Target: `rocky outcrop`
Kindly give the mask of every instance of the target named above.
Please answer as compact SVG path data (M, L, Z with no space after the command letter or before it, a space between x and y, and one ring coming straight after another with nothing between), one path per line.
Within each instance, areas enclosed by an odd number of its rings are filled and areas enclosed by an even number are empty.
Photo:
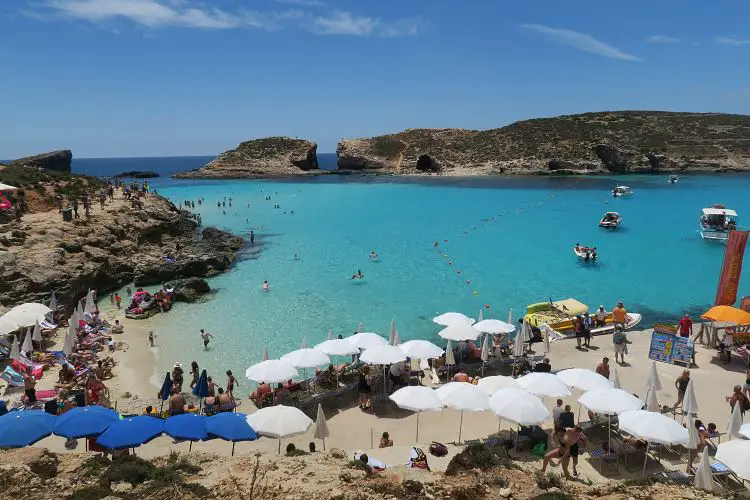
M342 140L337 148L339 170L405 174L480 175L503 174L566 174L643 173L694 171L750 171L750 116L741 115L636 111L620 111L582 114L521 121L502 128L483 131L456 129L412 129L396 134L364 139Z
M284 137L271 137L243 142L235 149L224 152L208 164L196 170L175 174L175 178L247 178L292 176L320 172L316 153L317 145L309 141Z
M62 172L71 172L72 154L71 150L60 150L36 155L22 158L11 161L8 165L33 167Z
M143 209L133 208L118 197L101 211L96 203L92 217L87 219L80 209L81 218L66 223L56 211L27 214L20 223L0 224L0 305L10 306L25 302L36 302L48 299L51 291L55 290L59 303L68 308L91 288L98 289L101 293L134 281L141 285L157 284L179 278L212 276L228 269L242 244L242 239L217 229L207 227L198 235L196 222L188 212L180 210L163 198L151 195L145 198Z
M150 171L142 171L134 170L132 171L127 171L119 173L113 176L115 178L134 178L138 179L145 178L157 178L161 175L156 172Z
M173 300L178 301L192 303L198 301L211 292L211 288L205 279L199 278L190 278L176 281L170 281L169 286L174 287L173 294Z

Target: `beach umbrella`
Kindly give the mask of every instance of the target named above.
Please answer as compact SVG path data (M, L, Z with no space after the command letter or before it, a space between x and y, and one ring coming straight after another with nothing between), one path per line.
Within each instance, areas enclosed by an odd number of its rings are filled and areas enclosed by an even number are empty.
M328 331L327 336L327 340L333 340L335 337L331 328L329 328Z
M208 389L207 372L204 368L201 373L197 382L193 388L192 393L199 398L204 398L208 396Z
M621 389L621 387L617 368L615 367L610 377L613 385L613 388L617 389Z
M477 339L482 334L470 325L465 323L456 323L445 328L439 332L439 336L445 340L462 341L472 341Z
M171 394L172 384L169 371L167 371L166 375L160 390L158 394L158 397L161 401L160 414L163 409L164 401L168 400Z
M747 439L750 439L750 423L746 424L743 424L740 428L738 432L739 435Z
M701 318L713 321L732 323L738 325L746 325L750 324L750 312L730 306L724 305L717 306L714 306L701 316Z
M18 338L14 335L12 341L10 353L10 356L9 356L11 360L15 360L19 359L20 355L18 342Z
M550 373L532 372L517 379L519 386L534 395L542 397L563 397L570 396L571 393L562 379L557 376Z
M329 364L331 361L328 355L316 349L304 348L283 355L280 359L285 362L296 368L311 368Z
M706 446L701 454L694 481L694 487L708 492L714 491L714 482L710 464L709 451L708 446Z
M247 421L249 425L255 429L257 433L261 435L278 439L279 443L278 449L280 454L281 446L281 439L305 433L314 422L298 408L281 405L276 405L261 409L252 414L247 416Z
M401 340L400 335L398 331L396 331L394 339L394 342L390 345L394 346L398 346L400 343L401 345Z
M89 291L86 297L85 304L83 312L84 316L87 314L92 316L96 311L96 307L94 299L94 290L89 290Z
M62 347L63 352L66 356L70 356L72 354L74 345L74 337L71 333L70 328L65 332L63 342L63 349Z
M354 346L363 350L387 344L394 345L382 336L372 332L359 332L344 339ZM395 337L391 337L392 340Z
M31 328L28 328L22 345L21 349L29 358L33 352L32 333Z
M538 397L522 389L516 388L507 388L496 391L489 400L490 409L501 419L507 420L518 425L528 426L541 424L546 420L550 418L550 412Z
M657 391L662 390L662 386L658 375L655 361L651 361L648 378L647 377L646 388L648 390L653 389Z
M734 408L732 410L730 419L728 423L726 431L729 439L735 438L739 438L740 436L739 432L742 425L742 417L741 410L739 402L734 404Z
M653 442L666 445L687 444L689 440L688 430L675 421L661 413L645 410L634 410L621 413L618 419L619 425L619 429L648 442L642 473L645 474L650 444Z
M0 417L0 448L16 448L29 446L46 437L52 434L53 429L56 417L41 410L29 410L25 411L15 411L9 412Z
M245 441L251 441L257 439L257 434L247 419L247 415L242 413L228 412L224 412L206 418L205 423L206 430L209 436L232 442L232 457L234 453L236 442Z
M596 389L607 389L613 387L613 383L609 380L601 375L589 369L575 368L559 371L556 376L562 380L568 387L584 391Z
M11 318L6 318L4 314L0 319L0 335L5 335L9 334L17 330L22 327Z
M482 361L482 378L484 375L484 370L485 364L489 359L489 349L488 342L489 336L485 334L482 344L480 354L480 358Z
M522 327L520 331L516 333L514 344L514 353L515 357L521 357L524 352L524 339L531 336L530 333L530 326L527 321L523 321Z
M480 322L484 320L483 310L481 308L477 317L477 322Z
M335 339L327 340L315 346L315 349L330 356L340 355L341 356L347 356L359 353L359 349L346 340L333 338Z
M715 459L725 465L739 477L745 480L750 480L750 460L747 459L750 457L750 440L734 440L718 444Z
M143 415L119 420L113 423L97 438L96 443L101 446L108 449L123 449L134 448L147 443L162 434L164 425L164 420L149 416Z
M390 326L388 342L387 343L391 345L396 345L395 343L396 329L395 325L395 321L396 320L392 319Z
M648 391L646 399L646 410L650 412L659 412L660 409L656 395L656 391L652 389Z
M498 376L492 376L481 378L478 382L477 386L491 396L500 389L513 388L520 388L520 387L515 379L509 376L496 375Z
M551 352L550 345L550 337L553 329L546 324L542 324L540 328L544 335L545 354L549 354Z
M456 363L451 340L448 340L445 352L446 354L446 359L445 363L447 366L451 366L456 364Z
M329 437L330 433L327 424L321 403L318 403L315 425L314 439L321 439L323 443L323 451L325 451L325 438Z
M497 334L506 334L511 333L516 330L514 326L503 321L495 319L488 319L484 320L480 320L472 326L482 333Z
M43 339L42 336L41 329L38 319L35 323L33 330L32 337L31 341L32 340L36 342L41 343Z
M15 323L20 327L32 326L38 320L43 317L51 311L46 305L39 303L25 303L11 309L2 317L13 323Z
M285 361L277 360L266 360L248 367L245 374L248 379L257 382L265 382L269 383L286 381L294 378L298 376L298 372L292 365Z
M428 341L422 340L410 340L397 346L410 358L427 359L435 359L440 357L445 351L438 346Z
M57 308L57 300L56 295L54 291L52 291L48 307L53 313Z
M304 335L302 341L301 345L301 349L306 349L308 348L307 339L306 335Z
M269 356L267 348L264 348L263 354L262 357L262 361L266 361L269 360Z
M356 331L361 332L363 331L363 324L360 322L358 325L358 330Z
M119 420L119 414L113 410L99 406L86 406L82 407L76 407L55 418L53 430L53 434L70 439L78 439L86 437L97 436L104 432L109 426Z
M416 433L415 443L419 441L419 421L420 413L426 411L437 411L443 408L443 403L434 390L430 388L422 386L409 386L399 389L388 397L400 408L415 412L417 414Z
M687 426L688 434L688 442L686 446L689 450L695 450L699 447L700 443L700 438L697 430L695 426L695 422L692 416L689 413Z
M439 325L446 326L451 326L456 324L470 326L474 324L475 320L463 314L455 312L448 312L433 318L433 322Z
M365 363L380 365L386 365L395 363L406 360L406 355L397 347L386 344L375 348L365 350L360 357L360 360Z
M585 392L577 401L591 411L608 415L617 415L626 411L639 410L643 407L644 402L624 390L611 388L612 389L598 389Z
M190 446L190 450L192 447L192 442L195 441L205 440L209 438L205 423L208 417L192 413L186 413L170 417L164 420L164 433L176 440L184 440L191 441Z
M686 388L685 394L682 405L683 414L689 414L687 415L698 414L699 408L693 384L693 380L691 377Z
M508 320L507 323L511 325L514 325L513 319L512 308L513 307L509 308Z
M489 409L489 397L484 390L475 385L464 382L449 382L434 391L446 407L461 411L460 418L458 443L461 443L463 415L464 411L484 411Z

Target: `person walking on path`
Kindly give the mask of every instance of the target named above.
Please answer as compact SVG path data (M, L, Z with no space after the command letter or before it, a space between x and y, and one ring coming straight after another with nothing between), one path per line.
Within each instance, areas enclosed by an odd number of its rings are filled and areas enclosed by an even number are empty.
M621 325L617 324L615 326L615 331L613 335L613 341L615 353L615 358L616 364L618 361L618 354L621 359L620 364L625 365L624 357L627 347L627 343L629 343Z
M153 331L149 331L148 339L150 344L150 347L154 347L154 335Z
M209 338L213 338L212 334L206 333L204 329L201 329L200 332L201 337L203 341L204 349L206 351L209 343Z
M688 384L690 380L690 370L684 370L680 376L675 380L675 388L676 386L678 396L677 401L674 406L674 409L676 413L677 407L681 407L685 396L685 392Z
M679 333L680 337L689 338L693 336L693 322L690 317L689 314L685 314L683 318L680 319L678 327L679 329Z
M593 319L588 313L584 313L583 320L584 347L588 348L592 347L590 345L593 326Z
M620 325L624 328L625 326L627 315L627 310L625 309L622 301L618 301L617 306L613 309L612 314L613 321L615 326Z

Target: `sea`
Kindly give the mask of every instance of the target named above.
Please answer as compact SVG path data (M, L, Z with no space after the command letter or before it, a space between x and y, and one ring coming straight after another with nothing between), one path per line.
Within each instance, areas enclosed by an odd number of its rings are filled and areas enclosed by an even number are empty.
M684 174L676 185L668 184L666 174L583 178L559 177L427 178L349 175L277 180L175 180L168 175L204 165L211 157L160 158L74 159L73 172L104 176L127 170L153 170L163 175L150 185L177 204L204 199L195 209L206 225L215 225L242 236L255 231L255 249L241 253L231 271L208 280L216 294L207 302L179 306L152 319L159 349L159 370L169 369L176 360L184 364L194 360L216 374L230 368L236 373L261 360L265 349L274 359L307 343L310 347L326 339L329 330L335 335L349 336L360 328L387 336L393 319L402 340L425 339L440 343L432 317L449 311L504 320L522 317L527 304L573 297L593 308L603 305L609 310L621 299L628 310L643 314L643 328L658 322L675 322L684 312L699 315L714 301L725 245L702 240L697 230L700 210L718 202L736 210L750 218L750 174ZM598 228L598 221L606 210L621 213L623 224L615 231ZM575 243L597 247L599 259L592 263L577 259L572 250ZM627 184L634 191L630 197L613 198L609 192L615 184ZM214 335L208 350L204 350L199 334L200 327ZM324 168L335 168L335 155L319 155ZM750 278L746 271L739 290L750 294ZM264 279L270 283L270 292L260 290ZM350 279L360 269L365 279ZM378 253L378 260L368 258L371 251Z

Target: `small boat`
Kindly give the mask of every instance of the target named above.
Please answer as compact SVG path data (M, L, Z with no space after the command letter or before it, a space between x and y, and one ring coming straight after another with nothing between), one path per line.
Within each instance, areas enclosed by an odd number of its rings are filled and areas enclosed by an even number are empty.
M577 245L573 247L574 254L578 257L586 261L594 261L598 258L596 247L589 247Z
M622 218L619 213L615 212L606 212L600 221L599 226L605 228L610 229L614 229L620 225Z
M668 183L671 184L675 184L679 182L679 177L676 175L670 175L670 177L668 179Z
M552 328L557 335L553 340L560 338L570 338L573 334L573 318L577 315L582 315L590 311L588 306L572 298L559 301L550 301L528 305L524 318L531 326L540 327L545 324ZM614 332L614 326L611 312L608 312L605 318L605 326L592 329L592 335L610 334ZM629 311L626 316L625 330L631 330L639 324L642 318L641 314Z
M728 209L723 205L717 204L709 208L702 209L699 225L699 230L702 238L710 240L726 241L730 231L737 229L737 220L738 216L735 210Z
M630 187L622 185L618 186L615 186L612 190L611 192L613 197L619 197L628 196L632 194L633 194L633 192Z

